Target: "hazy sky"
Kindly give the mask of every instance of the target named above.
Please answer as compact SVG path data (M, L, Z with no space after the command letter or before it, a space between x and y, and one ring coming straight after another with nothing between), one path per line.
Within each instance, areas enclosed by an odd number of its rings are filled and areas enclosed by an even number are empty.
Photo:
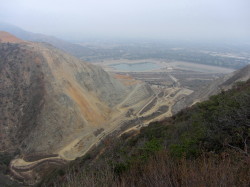
M116 37L162 39L223 39L242 39L246 38L250 39L250 0L1 0L0 7L0 21L13 24L29 31L47 34L74 39L79 39L89 37Z

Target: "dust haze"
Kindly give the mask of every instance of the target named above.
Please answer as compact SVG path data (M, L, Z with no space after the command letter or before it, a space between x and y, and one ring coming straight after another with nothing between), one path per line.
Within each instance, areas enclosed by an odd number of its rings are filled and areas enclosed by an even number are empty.
M9 23L30 31L40 33L52 35L66 39L79 40L86 38L127 38L156 39L201 40L240 40L245 41L250 40L250 26L249 22L250 18L250 2L247 0L187 0L157 0L153 1L149 0L105 0L101 1L95 0L83 0L85 1L75 0L70 1L62 0L56 0L52 1L46 0L41 1L23 0L2 0L0 8L0 22Z

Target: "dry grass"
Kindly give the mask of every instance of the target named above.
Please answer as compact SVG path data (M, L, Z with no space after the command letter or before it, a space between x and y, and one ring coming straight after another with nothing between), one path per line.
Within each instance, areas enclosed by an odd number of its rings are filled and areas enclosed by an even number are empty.
M109 164L104 163L90 170L86 169L81 170L77 169L72 170L62 177L56 180L51 186L59 187L63 186L68 187L91 186L97 186L108 187L112 186L127 187L137 186L150 187L154 186L161 187L167 187L165 186L174 187L180 186L193 187L210 187L218 186L222 187L235 186L250 186L250 157L240 157L238 154L234 153L230 155L228 154L217 155L213 154L209 155L204 155L194 160L189 160L184 158L177 160L171 158L166 151L162 151L150 158L146 164L135 164L121 175L117 175Z
M171 159L165 152L161 152L153 158L144 166L136 166L123 176L121 178L121 182L119 186L155 186L159 187L168 186L192 186L196 187L209 186L228 186L249 186L250 182L250 173L249 169L250 163L250 159L248 158L237 163L231 158L219 158L214 156L210 157L204 156L204 155L199 158L195 160L188 160L184 158L178 161Z

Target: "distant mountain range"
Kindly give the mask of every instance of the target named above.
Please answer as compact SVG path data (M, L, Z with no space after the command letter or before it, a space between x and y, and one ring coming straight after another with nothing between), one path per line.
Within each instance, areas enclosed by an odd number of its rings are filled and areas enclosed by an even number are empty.
M4 23L0 23L0 30L8 32L14 35L19 38L27 41L40 42L45 42L50 44L57 48L62 50L74 56L79 58L83 56L87 56L95 54L94 53L94 51L88 48L77 44L73 44L71 43L55 37L53 36L49 36L42 34L33 33L28 31L26 31L20 28L19 27Z

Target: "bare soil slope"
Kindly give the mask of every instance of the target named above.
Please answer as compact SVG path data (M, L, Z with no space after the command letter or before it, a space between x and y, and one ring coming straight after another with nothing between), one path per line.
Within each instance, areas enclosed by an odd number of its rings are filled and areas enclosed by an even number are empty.
M12 35L7 32L3 31L0 31L0 43L9 43L7 42L12 43L18 43L25 42L20 39Z
M135 119L137 114L131 116L127 115L128 111L140 110L154 95L154 91L148 86L140 82L127 85L114 78L101 68L81 61L47 44L24 42L7 33L2 33L0 48L0 136L1 143L0 148L0 152L17 152L16 159L12 160L10 167L13 176L32 184L39 180L42 171L46 171L49 165L59 165L64 163L64 161L71 160L83 155L92 147L96 145L102 138L118 129L126 122Z

